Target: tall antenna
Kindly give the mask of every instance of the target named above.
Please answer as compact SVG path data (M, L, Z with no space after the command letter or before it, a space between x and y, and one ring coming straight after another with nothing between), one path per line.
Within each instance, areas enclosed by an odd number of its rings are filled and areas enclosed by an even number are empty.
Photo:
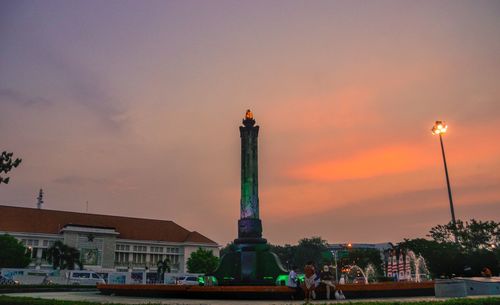
M40 189L39 192L39 194L37 198L37 208L40 209L42 208L42 204L44 203L43 198L44 193L42 189Z

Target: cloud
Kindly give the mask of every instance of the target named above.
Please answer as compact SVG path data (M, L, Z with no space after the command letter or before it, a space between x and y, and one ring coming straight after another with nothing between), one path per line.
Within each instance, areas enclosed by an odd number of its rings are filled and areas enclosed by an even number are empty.
M415 145L410 146L402 145L397 146L377 148L352 155L346 158L330 160L320 161L315 162L290 169L288 173L289 177L300 180L319 181L321 182L330 181L364 179L378 176L401 173L415 170L427 166L430 161L424 157L424 152Z
M41 105L50 105L51 101L43 97L37 96L32 96L28 95L16 90L8 88L3 88L5 89L0 89L0 104L5 103L14 103L14 104L27 107Z
M70 175L66 176L59 177L53 180L53 182L60 184L71 185L79 185L98 184L105 184L109 182L106 179L102 178L98 178L79 176Z
M64 92L69 96L63 100L68 100L89 110L94 117L98 118L101 123L110 128L115 129L121 129L128 121L128 116L123 106L120 102L105 85L105 80L98 74L94 73L83 65L79 65L76 61L66 59L60 54L49 49L40 49L37 53L38 60L44 63L53 76L52 77L57 79L60 83L62 87L60 92Z

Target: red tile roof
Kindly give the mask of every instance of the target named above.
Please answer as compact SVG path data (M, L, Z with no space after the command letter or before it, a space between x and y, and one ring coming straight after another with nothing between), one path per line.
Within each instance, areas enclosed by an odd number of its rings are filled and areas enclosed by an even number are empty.
M71 212L42 209L6 206L0 205L0 231L15 232L38 233L59 234L59 232L64 226L69 224L96 227L109 227L113 228L121 234L117 238L124 239L175 242L191 242L217 245L217 243L195 231L192 232L182 227L171 221L125 217Z

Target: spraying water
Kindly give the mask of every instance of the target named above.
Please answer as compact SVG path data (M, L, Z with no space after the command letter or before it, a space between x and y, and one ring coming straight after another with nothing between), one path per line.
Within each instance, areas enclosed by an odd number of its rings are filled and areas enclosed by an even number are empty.
M407 256L409 259L410 267L412 267L411 281L412 280L416 282L421 282L422 280L422 276L426 276L430 273L426 265L425 259L420 255L417 256L413 251L409 251L407 252Z
M363 269L356 265L351 265L349 269L350 269L349 274L349 275L353 274L355 278L356 278L359 273L363 278L365 284L368 284L368 278L365 273Z

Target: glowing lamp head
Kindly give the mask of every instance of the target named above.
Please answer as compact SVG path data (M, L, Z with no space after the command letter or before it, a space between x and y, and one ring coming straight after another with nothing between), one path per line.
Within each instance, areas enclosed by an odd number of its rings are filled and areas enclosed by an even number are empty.
M245 114L245 118L243 120L243 125L246 127L253 127L255 125L255 121L253 117L253 113L248 109Z
M434 125L431 130L433 135L438 135L446 133L448 126L444 123L446 122L440 121L436 121Z
M245 119L252 120L253 118L253 114L249 108L246 112L245 117Z

